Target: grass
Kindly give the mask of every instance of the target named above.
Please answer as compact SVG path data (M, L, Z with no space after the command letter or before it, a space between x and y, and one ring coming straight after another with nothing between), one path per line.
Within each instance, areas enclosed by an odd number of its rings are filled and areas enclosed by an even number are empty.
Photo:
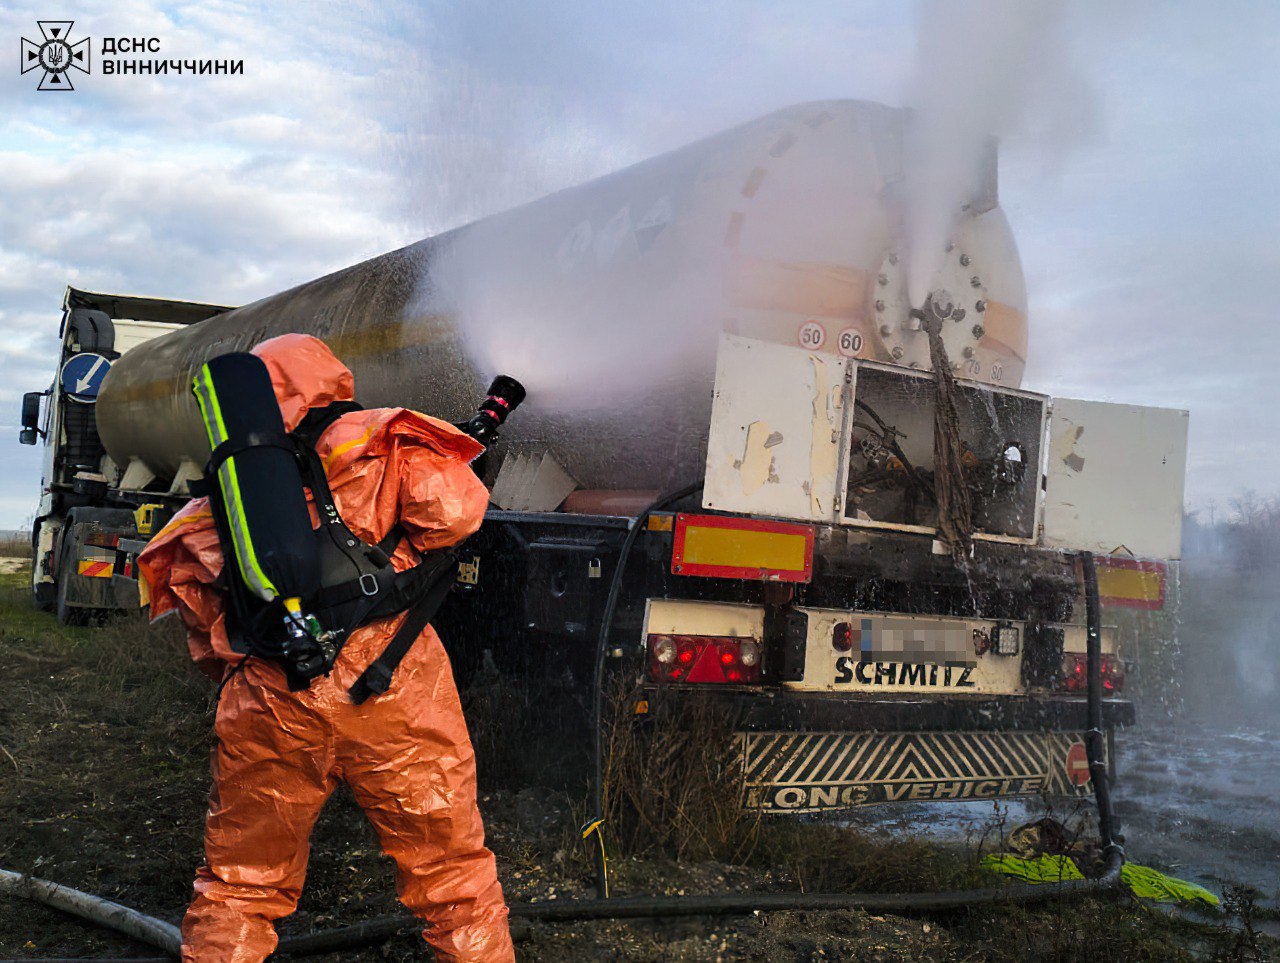
M626 853L666 852L678 859L708 859L731 863L744 862L757 850L763 831L761 814L740 807L735 759L735 718L713 704L696 698L688 701L679 715L657 719L633 712L642 695L627 684L617 684L605 699L609 716L604 739L604 816Z
M0 810L0 864L110 897L176 923L189 899L191 875L200 857L214 691L187 659L180 626L171 619L151 627L139 616L116 619L99 628L65 628L29 607L25 574L0 576ZM619 893L699 893L760 890L903 891L991 885L972 852L907 841L881 842L824 821L763 820L713 797L725 788L722 746L733 720L702 718L696 740L674 734L648 741L630 724L613 732L610 778L615 883ZM985 960L1252 960L1260 939L1214 925L1189 923L1132 903L1088 900L1033 908L989 907L913 919L871 916L860 912L764 915L737 919L606 922L521 928L522 960L782 959ZM548 899L590 895L593 868L575 832L586 805L570 761L588 736L576 708L554 708L568 693L551 685L527 690L490 678L465 695L480 760L482 810L510 900ZM398 911L390 865L348 793L340 790L317 824L307 885L298 914L280 924L283 932L305 932ZM124 956L140 947L51 911L0 899L0 957ZM342 954L342 960L427 960L412 935L378 948Z
M0 558L19 558L28 559L33 557L33 552L30 537L24 533L7 533L0 536Z
M21 871L37 871L66 852L80 882L91 890L124 885L141 876L166 881L168 894L180 904L193 855L190 825L200 819L204 786L186 760L206 753L211 706L208 688L188 664L170 625L149 627L140 616L118 620L103 628L68 628L29 607L25 577L5 576L0 594L0 659L8 668L0 701L0 752L13 777L0 781L0 812L8 828L25 824L26 833L0 832L0 866Z

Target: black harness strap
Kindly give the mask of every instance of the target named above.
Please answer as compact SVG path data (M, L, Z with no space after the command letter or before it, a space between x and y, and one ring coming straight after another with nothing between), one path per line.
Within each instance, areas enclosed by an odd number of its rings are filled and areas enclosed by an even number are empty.
M454 584L457 559L453 552L441 552L423 561L419 567L429 569L427 577L429 585L419 601L410 608L402 624L384 650L366 669L348 691L354 704L361 704L372 696L384 693L389 689L394 672L414 643L438 611Z
M220 444L212 451L207 469L211 476L230 458L252 448L271 447L283 450L292 455L296 453L297 447L287 434L275 433L255 433L248 434L244 440L237 444L229 440Z
M314 447L325 430L343 415L362 410L362 406L353 401L337 401L323 407L309 409L292 434L302 439L309 447Z
M341 416L362 409L356 402L337 402L308 412L292 434L254 433L238 444L224 443L213 451L201 486L215 505L214 516L225 557L231 558L232 542L217 505L220 500L216 472L230 458L252 447L281 447L297 457L304 483L311 492L320 523L314 534L322 556L352 567L359 576L326 583L319 597L306 601L313 614L332 631L339 652L348 635L360 627L404 613L404 620L382 653L370 664L348 692L356 705L388 690L397 667L440 608L456 580L457 556L451 551L418 552L418 563L402 572L394 571L390 558L409 534L398 521L375 546L364 542L350 532L338 512L323 463L314 447L321 436ZM279 627L284 613L279 601L260 604L242 591L229 591L229 635L235 651L277 661L284 667L291 690L305 689L317 672L300 668L280 651ZM322 670L327 673L337 655L330 654Z
M389 689L395 670L444 602L456 579L457 557L452 551L420 553L420 561L412 568L378 580L375 592L366 592L364 584L331 587L329 591L336 601L340 593L353 599L364 598L356 623L359 627L406 610L404 621L384 650L366 669L348 692L354 703L359 704ZM325 429L342 415L360 407L350 402L338 402L308 413L296 433L306 444L304 455L309 467L307 472L317 504L333 510L331 517L321 508L321 523L341 524L325 470L314 445ZM391 555L408 534L398 521L377 545L365 547L369 555L389 568ZM316 416L314 422L307 424L312 415Z
M387 534L376 546L379 551L386 555L389 560L400 543L407 537L407 533L400 522L396 522L389 530Z

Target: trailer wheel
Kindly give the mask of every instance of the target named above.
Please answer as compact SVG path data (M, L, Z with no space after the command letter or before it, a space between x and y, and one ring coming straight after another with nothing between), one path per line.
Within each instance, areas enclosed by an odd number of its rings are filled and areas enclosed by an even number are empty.
M71 579L75 577L75 552L65 550L60 552L58 569L55 610L58 621L65 626L82 626L88 624L90 617L96 610L69 605L67 596Z

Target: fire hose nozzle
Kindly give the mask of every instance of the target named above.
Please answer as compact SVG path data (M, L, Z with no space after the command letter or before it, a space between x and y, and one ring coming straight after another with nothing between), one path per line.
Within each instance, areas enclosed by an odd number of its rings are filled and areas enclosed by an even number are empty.
M487 448L497 439L499 430L509 415L526 399L526 390L520 382L508 375L499 375L491 382L485 399L478 408L475 415L467 421L456 426Z

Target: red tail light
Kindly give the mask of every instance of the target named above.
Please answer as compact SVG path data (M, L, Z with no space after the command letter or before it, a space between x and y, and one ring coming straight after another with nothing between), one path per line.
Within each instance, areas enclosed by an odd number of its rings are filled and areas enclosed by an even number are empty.
M759 645L754 639L744 638L677 635L650 635L647 640L649 677L656 681L722 684L758 683L761 677L761 654Z
M832 635L832 646L836 651L845 652L851 651L853 644L853 631L851 623L845 622L841 622L834 625Z
M1087 656L1082 653L1068 653L1065 657L1062 682L1060 688L1065 692L1084 694L1087 690ZM1102 655L1101 660L1101 682L1104 695L1122 691L1125 683L1125 670L1123 662L1112 655Z

